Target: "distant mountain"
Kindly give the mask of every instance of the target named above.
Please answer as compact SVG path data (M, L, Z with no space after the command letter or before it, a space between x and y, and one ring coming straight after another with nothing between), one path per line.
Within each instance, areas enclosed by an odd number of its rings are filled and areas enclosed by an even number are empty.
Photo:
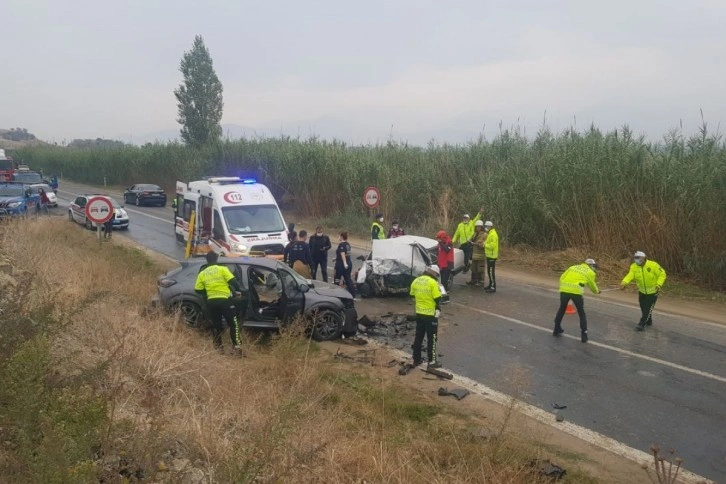
M28 132L26 128L14 128L10 129L0 129L0 149L15 149L27 146L32 146L45 145L46 143L36 138L33 134Z

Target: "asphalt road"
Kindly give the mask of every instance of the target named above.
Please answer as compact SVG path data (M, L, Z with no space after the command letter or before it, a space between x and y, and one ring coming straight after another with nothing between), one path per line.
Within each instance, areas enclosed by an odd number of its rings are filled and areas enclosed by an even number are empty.
M656 315L653 327L642 333L633 332L633 327L639 316L638 308L586 296L590 343L580 343L577 315L566 315L563 325L566 332L563 338L552 338L551 331L558 298L556 293L539 287L516 284L505 277L498 277L498 293L491 295L463 285L466 276L459 276L451 293L452 302L443 311L451 315L438 344L446 368L502 392L513 394L534 406L551 411L553 402L568 407L562 412L568 421L596 431L646 453L655 442L663 449L673 448L691 471L718 482L726 482L726 327L669 315ZM171 208L127 206L131 222L129 231L120 233L147 247L177 259L183 258L183 248L174 238ZM61 183L59 212L75 194L99 190L70 183ZM393 311L401 308L400 302L376 301L377 310L389 303ZM370 301L358 302L359 315L365 314ZM109 192L120 201L120 194Z

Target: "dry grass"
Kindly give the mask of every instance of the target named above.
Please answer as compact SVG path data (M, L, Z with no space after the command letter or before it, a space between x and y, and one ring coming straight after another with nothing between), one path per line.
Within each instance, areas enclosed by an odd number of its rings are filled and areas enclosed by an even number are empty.
M6 256L33 275L33 289L24 305L31 311L53 304L53 318L63 329L51 332L53 367L59 379L99 372L93 388L107 400L109 423L97 450L96 470L110 481L119 480L119 471L158 478L171 472L180 477L188 470L167 470L173 458L189 459L189 465L203 472L209 482L461 482L526 483L539 482L526 465L529 459L543 456L540 450L508 437L505 425L492 431L493 439L481 439L466 430L473 425L471 418L453 413L442 405L401 386L384 374L386 370L337 361L293 328L278 335L248 340L246 359L218 353L212 348L211 339L189 329L175 317L143 311L155 289L155 276L163 270L141 253L109 242L99 246L91 233L60 219L40 219L1 230ZM577 482L589 479L575 472Z

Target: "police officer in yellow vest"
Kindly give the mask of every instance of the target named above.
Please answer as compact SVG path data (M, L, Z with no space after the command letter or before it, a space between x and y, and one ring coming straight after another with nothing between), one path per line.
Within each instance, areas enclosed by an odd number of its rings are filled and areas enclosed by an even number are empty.
M488 293L496 293L496 285L495 268L499 253L499 241L498 234L491 221L486 221L484 224L484 229L487 235L484 244L484 248L485 252L487 273L489 278L489 283L485 290Z
M371 240L382 239L386 239L386 235L385 230L382 224L384 220L383 214L379 213L376 216L376 220L372 223L371 230Z
M656 303L658 295L666 279L666 272L657 262L647 259L646 254L640 250L634 253L634 261L631 265L628 273L623 279L621 283L621 289L624 289L631 282L635 280L639 293L639 303L642 315L640 320L635 329L637 331L643 331L646 326L652 326L652 312Z
M230 333L233 347L237 351L241 350L239 322L230 287L235 290L235 299L242 300L242 290L234 275L226 266L218 265L218 253L210 252L206 254L207 266L198 274L195 285L195 291L205 298L207 315L212 324L214 343L216 347L222 348L221 336L224 330L223 316L230 328Z
M422 364L421 346L425 335L427 339L427 350L428 368L440 368L442 364L437 361L437 340L438 318L440 314L440 308L441 294L438 280L440 273L438 266L434 265L426 268L425 273L414 280L410 288L410 296L415 298L416 330L413 346L413 367Z
M561 323L569 301L572 300L576 308L580 320L581 340L584 344L588 341L587 326L587 321L584 309L584 286L587 285L594 294L599 294L600 291L596 283L596 273L597 265L593 259L589 258L583 263L569 267L560 277L560 305L555 318L555 324L553 336L559 337L564 331L561 326Z
M475 224L482 216L484 212L483 206L473 219L472 219L468 213L463 215L463 220L459 223L453 236L451 241L455 244L460 243L460 248L464 253L464 261L465 265L464 272L468 272L470 268L472 257L473 248L472 243L475 233Z

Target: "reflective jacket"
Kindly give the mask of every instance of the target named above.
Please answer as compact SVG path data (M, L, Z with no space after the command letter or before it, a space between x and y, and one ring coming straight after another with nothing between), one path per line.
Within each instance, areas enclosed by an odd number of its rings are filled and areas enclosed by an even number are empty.
M498 235L495 229L492 227L487 233L486 241L484 245L486 258L493 259L498 259L499 251L499 242Z
M383 226L377 222L373 222L371 228L371 239L384 239L386 238L386 234Z
M441 296L438 281L429 275L425 274L416 278L412 283L410 289L410 295L415 298L415 310L416 314L430 316L434 316Z
M475 233L475 222L481 219L481 214L477 213L474 217L467 222L461 222L459 223L452 239L452 242L462 244L470 242L473 238Z
M232 281L236 282L233 274L226 266L218 265L211 265L200 272L197 277L195 285L195 291L206 291L206 299L225 299L230 298L232 294L229 286Z
M485 251L484 246L487 236L486 232L483 230L474 234L472 241L473 248L472 255L472 260L485 260Z
M664 283L666 279L666 272L657 262L650 260L645 260L644 264L640 266L634 263L631 264L629 271L620 284L626 285L635 280L637 286L640 293L647 294L656 294Z
M562 293L582 295L584 292L584 287L586 284L595 295L600 292L596 283L596 273L591 267L584 263L569 267L560 278L560 284L559 291Z

